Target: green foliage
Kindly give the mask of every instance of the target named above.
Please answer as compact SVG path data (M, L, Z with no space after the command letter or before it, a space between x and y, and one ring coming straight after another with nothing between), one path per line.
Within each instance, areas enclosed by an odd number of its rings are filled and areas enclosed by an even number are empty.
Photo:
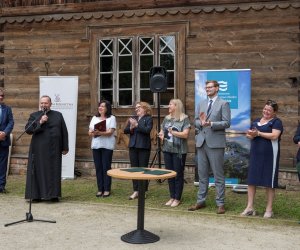
M132 193L132 182L127 180L121 180L113 179L111 196L107 198L96 198L97 187L95 178L87 178L82 177L72 180L62 180L62 202L86 202L111 204L123 206L137 206L137 200L129 200L128 198ZM168 209L176 211L187 211L188 207L195 204L198 188L191 184L185 184L181 205L175 208L166 207L164 204L169 200L169 194L167 181L160 183L152 180L149 185L149 190L146 195L146 207L157 209ZM300 221L300 196L298 191L289 191L278 189L274 200L273 211L276 219L292 221ZM226 189L226 215L238 216L245 208L247 201L247 194L238 194L231 191L231 187ZM25 176L9 176L7 183L7 187L8 193L4 195L18 196L23 197L25 190ZM259 213L258 217L262 217L266 206L266 197L264 188L258 188L255 200L255 208ZM201 210L200 212L215 214L216 210L215 199L215 190L213 187L209 189L207 202L206 203L207 207ZM193 213L200 213L198 211Z

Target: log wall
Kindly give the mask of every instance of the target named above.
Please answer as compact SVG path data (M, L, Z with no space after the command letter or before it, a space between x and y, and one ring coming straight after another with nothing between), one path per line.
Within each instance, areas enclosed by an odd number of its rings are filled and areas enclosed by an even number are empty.
M299 117L300 38L299 25L300 21L299 12L300 6L291 1L285 1L293 4L279 5L269 5L262 3L256 9L247 4L236 5L236 0L234 6L221 5L185 7L159 8L159 6L141 10L123 10L119 7L114 11L77 12L72 14L61 13L57 14L29 15L27 8L26 15L22 16L22 8L19 8L19 16L8 9L2 9L2 16L0 20L0 63L1 67L0 85L4 85L7 90L6 103L12 106L15 120L15 127L13 133L17 136L22 132L30 113L38 109L39 87L39 75L79 75L79 91L76 148L76 165L83 169L85 162L91 162L90 140L87 135L88 126L91 115L91 59L91 41L86 39L88 27L93 26L118 26L131 25L152 24L154 29L162 23L175 23L181 21L186 23L185 52L185 81L179 84L184 84L186 112L192 121L194 117L194 71L200 69L241 69L248 68L252 70L252 119L260 116L266 99L275 99L279 104L279 111L278 115L283 121L285 131L282 137L281 146L281 167L293 167L293 161L297 148L292 141ZM118 129L117 148L114 152L114 162L128 162L128 156L126 144L128 139L122 133L122 127L127 115L132 114L132 109L114 111L117 115ZM25 135L18 141L14 141L12 153L14 169L25 168L30 140L30 136ZM188 165L193 165L194 151L194 129L189 138ZM153 149L156 149L155 129L152 134L153 140ZM168 110L162 109L162 117ZM44 6L44 12L51 11ZM74 12L79 8L74 5Z

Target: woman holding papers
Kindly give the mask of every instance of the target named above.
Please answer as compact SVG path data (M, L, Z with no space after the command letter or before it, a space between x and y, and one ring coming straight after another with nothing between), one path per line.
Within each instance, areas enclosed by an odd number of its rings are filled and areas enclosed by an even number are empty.
M169 103L169 114L164 119L161 125L161 130L159 133L159 138L163 141L163 145L162 149L164 156L165 165L167 169L175 171L177 174L175 178L168 179L169 188L170 196L170 200L165 204L166 206L177 207L180 203L181 198L184 184L184 171L185 163L187 152L187 141L189 134L191 125L188 116L184 113L184 109L181 100L177 99L172 99Z
M153 125L152 114L150 105L145 102L138 102L135 107L136 116L135 115L128 119L126 126L123 133L130 135L129 148L129 155L131 167L148 167L149 160L151 148L151 142L150 133L152 129ZM133 179L133 187L134 193L128 198L131 200L138 198L138 182Z
M112 114L112 110L110 102L105 100L100 102L98 108L98 112L92 119L89 126L89 136L92 137L91 147L93 152L93 156L96 172L98 191L95 197L106 197L110 196L111 186L111 177L107 175L107 171L111 169L111 166L113 151L115 148L115 137L114 135L116 127L116 118Z

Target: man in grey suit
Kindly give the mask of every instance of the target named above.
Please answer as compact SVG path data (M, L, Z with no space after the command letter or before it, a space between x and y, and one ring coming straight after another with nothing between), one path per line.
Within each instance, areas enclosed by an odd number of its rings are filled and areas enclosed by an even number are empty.
M219 97L218 98L219 84L216 80L206 81L206 87L205 87L208 99L206 100L200 101L198 111L199 112L195 119L196 137L197 159L199 179L199 189L197 199L197 203L188 209L189 211L193 211L206 207L205 202L208 190L209 180L209 167L212 171L215 179L216 195L217 214L225 214L225 209L224 205L225 199L225 189L224 164L224 152L226 144L225 129L230 127L231 121L231 113L229 103Z

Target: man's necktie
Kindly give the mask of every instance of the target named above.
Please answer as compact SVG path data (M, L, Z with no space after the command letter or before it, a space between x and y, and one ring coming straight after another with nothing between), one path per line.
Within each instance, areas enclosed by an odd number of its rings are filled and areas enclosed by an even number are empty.
M209 103L207 111L207 113L208 115L211 109L213 100L210 100Z
M0 124L2 120L2 108L0 104Z

